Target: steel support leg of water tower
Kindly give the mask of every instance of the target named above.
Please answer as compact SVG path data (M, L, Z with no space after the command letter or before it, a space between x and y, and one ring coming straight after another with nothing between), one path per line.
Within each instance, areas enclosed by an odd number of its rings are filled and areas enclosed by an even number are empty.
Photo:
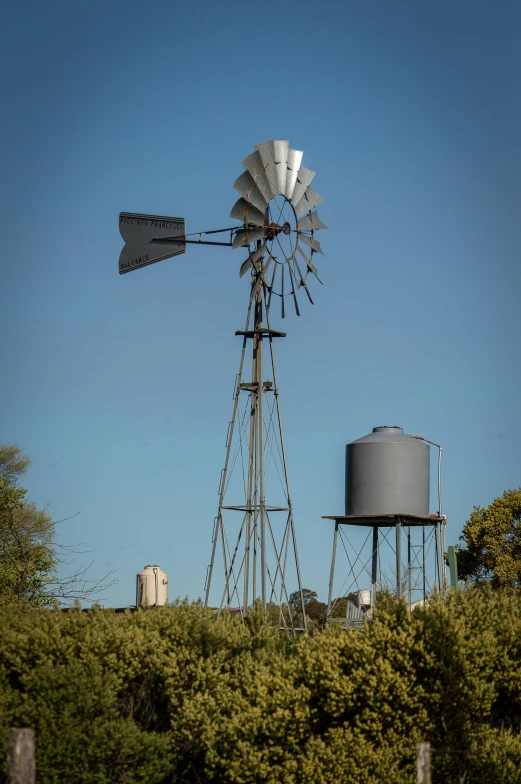
M373 526L372 549L372 557L371 580L371 608L374 614L374 610L376 599L377 570L378 564L378 526Z
M333 545L332 557L330 574L329 587L328 597L327 614L328 618L331 612L332 598L335 565L337 544L338 536L338 522L335 522L335 527Z
M422 526L422 564L423 598L424 604L426 600L426 564L425 541L425 526Z
M401 598L401 521L397 518L396 527L396 596L399 601Z
M436 553L437 562L438 582L438 589L441 594L444 590L443 569L443 558L441 550L441 524L436 522L435 529Z
M442 571L444 589L447 585L447 564L445 560L445 554L447 554L446 535L446 527L445 522L441 521L440 524L441 551Z
M412 596L412 586L411 563L411 528L409 525L407 528L407 590L408 594L407 599L409 611L411 610Z

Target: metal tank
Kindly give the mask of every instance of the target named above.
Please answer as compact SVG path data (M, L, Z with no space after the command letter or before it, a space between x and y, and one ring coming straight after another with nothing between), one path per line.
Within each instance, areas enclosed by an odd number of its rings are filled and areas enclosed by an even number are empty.
M136 589L136 606L162 606L166 604L168 600L168 587L167 575L156 565L147 565L141 572L137 574Z
M365 516L394 515L405 514L417 516L427 516L429 512L430 474L430 451L428 445L403 432L402 428L394 426L374 427L372 433L348 444L346 448L346 457L345 512L346 516Z

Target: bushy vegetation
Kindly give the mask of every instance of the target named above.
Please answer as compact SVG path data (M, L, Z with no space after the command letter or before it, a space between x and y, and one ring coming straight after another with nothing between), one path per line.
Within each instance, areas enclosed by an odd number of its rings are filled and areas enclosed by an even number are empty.
M487 508L475 507L464 527L460 540L462 544L458 551L458 565L460 576L476 580L491 580L494 585L507 587L513 590L521 591L521 488L513 490L506 490L501 497L497 497Z
M243 784L251 782L397 784L415 781L416 742L432 741L435 783L510 784L521 781L521 605L514 593L474 586L408 614L405 604L383 603L374 622L362 632L325 629L295 640L280 633L259 610L244 623L237 617L217 617L193 603L121 614L99 609L91 612L9 608L0 611L0 694L1 756L4 760L9 726L30 726L36 729L38 782L42 784L126 782L225 782Z

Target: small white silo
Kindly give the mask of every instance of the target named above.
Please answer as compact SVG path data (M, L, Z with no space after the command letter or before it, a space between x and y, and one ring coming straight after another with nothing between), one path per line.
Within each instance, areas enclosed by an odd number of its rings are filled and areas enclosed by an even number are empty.
M353 599L355 606L359 608L371 606L371 591L366 589L362 589L357 591Z
M162 606L166 604L168 600L168 586L167 575L156 565L147 565L141 572L137 574L136 587L136 606Z

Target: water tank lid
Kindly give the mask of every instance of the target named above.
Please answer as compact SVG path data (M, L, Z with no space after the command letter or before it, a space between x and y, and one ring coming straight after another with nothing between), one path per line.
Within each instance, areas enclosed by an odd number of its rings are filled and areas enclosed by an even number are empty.
M415 441L412 436L403 432L403 428L396 426L377 426L379 427L374 427L371 433L356 440L349 443L353 444L368 443L393 443L406 442L412 445L423 446L419 441Z

